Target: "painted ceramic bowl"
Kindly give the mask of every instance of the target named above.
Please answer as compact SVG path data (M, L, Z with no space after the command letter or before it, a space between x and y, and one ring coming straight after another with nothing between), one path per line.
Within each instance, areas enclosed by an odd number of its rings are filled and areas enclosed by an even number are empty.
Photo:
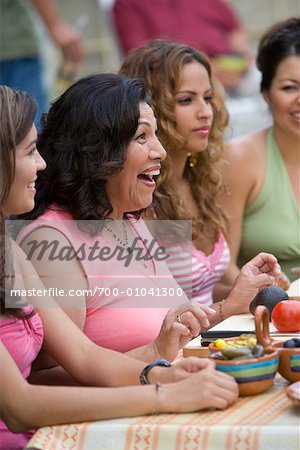
M259 304L255 311L255 322L256 334L258 343L262 345L266 351L278 351L279 355L279 364L278 371L285 379L293 383L293 382L300 381L300 348L283 348L284 341L278 341L270 339L269 330L269 314L267 308Z
M217 369L234 377L239 386L239 396L246 396L260 394L269 388L273 383L273 379L277 371L279 359L277 351L272 350L270 351L266 351L264 356L252 359L224 360L214 359ZM213 343L209 345L209 347L211 354L216 353L216 348ZM231 338L227 340L233 340Z

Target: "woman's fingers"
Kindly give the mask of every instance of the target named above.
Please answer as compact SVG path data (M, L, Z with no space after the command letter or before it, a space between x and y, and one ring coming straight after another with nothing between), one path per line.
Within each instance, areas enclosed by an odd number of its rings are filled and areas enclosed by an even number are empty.
M177 365L183 368L187 371L191 373L193 372L197 372L204 369L215 369L215 363L213 360L206 358L190 357L186 357L188 358L183 358L178 361L173 365Z
M277 259L274 255L267 253L260 253L251 260L243 266L242 271L249 275L256 275L259 273L267 273L274 276L279 276L281 272L280 266L278 263Z
M290 281L287 276L286 276L284 272L281 272L280 276L276 278L276 284L279 288L280 287L285 290L288 290L290 286Z
M214 407L220 409L224 409L231 405L236 401L237 397L232 391L223 388L217 387L213 393L212 398L213 398L212 402Z
M215 314L215 310L204 305L200 305L192 302L188 302L171 311L176 321L187 326L190 330L192 336L197 336L201 330L201 328L206 328L210 326L209 320L207 316L212 316Z
M238 397L238 386L234 378L222 372L215 370L210 369L206 369L199 373L199 379L201 379L201 388L204 402L208 407L214 407L219 409L223 409L230 405L236 401Z
M200 332L202 327L207 323L207 318L201 318L199 323L199 319L195 317L193 313L189 311L185 312L180 315L181 319L181 323L187 327L191 336L198 336Z
M214 394L216 398L224 399L227 403L226 407L236 401L239 392L238 389L238 385L234 379L234 378L227 374L217 371L213 375L214 381Z
M189 302L176 308L169 310L163 322L159 335L155 341L154 345L158 354L167 359L172 360L175 358L179 350L189 342L193 337L198 336L203 328L209 328L210 324L208 319L207 314L214 315L215 311L208 307L191 302Z

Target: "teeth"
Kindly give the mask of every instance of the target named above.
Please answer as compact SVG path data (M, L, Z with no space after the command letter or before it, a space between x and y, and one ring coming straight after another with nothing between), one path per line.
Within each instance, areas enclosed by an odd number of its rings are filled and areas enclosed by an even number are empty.
M35 182L30 183L27 187L31 189L34 188L35 188Z
M143 174L149 176L155 176L160 174L160 170L158 169L156 169L148 172L144 172Z
M292 113L293 116L298 120L300 120L300 113Z

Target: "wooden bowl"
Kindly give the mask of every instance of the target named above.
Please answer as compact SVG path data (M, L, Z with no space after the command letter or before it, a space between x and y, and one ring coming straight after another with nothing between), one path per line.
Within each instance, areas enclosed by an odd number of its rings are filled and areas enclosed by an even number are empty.
M285 379L293 383L293 382L300 381L300 348L283 348L284 341L277 341L270 339L269 330L269 313L267 308L259 304L255 311L255 326L257 339L258 343L262 345L266 351L278 351L279 355L279 362L278 371Z
M240 396L246 396L255 395L263 392L269 388L273 383L273 379L277 371L279 359L277 350L270 349L272 350L265 350L265 355L258 358L237 360L224 360L214 359L217 369L234 377L238 383ZM221 350L213 344L212 342L208 347L211 355ZM228 338L224 341L232 341L234 338Z

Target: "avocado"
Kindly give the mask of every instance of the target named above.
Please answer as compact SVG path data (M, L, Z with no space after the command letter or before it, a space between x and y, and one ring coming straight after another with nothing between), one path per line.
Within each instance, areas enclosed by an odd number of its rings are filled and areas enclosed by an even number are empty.
M259 305L263 305L268 308L269 312L269 316L271 319L271 314L275 305L281 301L290 299L288 295L282 288L275 286L272 286L261 289L251 302L249 306L250 312L254 315L255 308Z

